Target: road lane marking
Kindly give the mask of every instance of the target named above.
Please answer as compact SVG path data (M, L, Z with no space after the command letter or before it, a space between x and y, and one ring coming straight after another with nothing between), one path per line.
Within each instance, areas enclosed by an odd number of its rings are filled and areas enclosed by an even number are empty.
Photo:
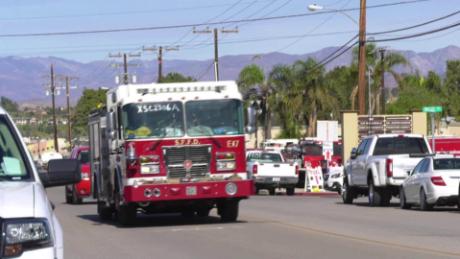
M455 252L451 252L434 249L401 244L385 241L366 238L360 237L323 230L304 226L282 222L283 221L265 219L263 218L250 216L245 218L248 218L248 223L253 222L251 218L256 221L279 226L296 230L302 232L315 233L327 236L329 236L341 239L349 240L357 242L367 243L384 246L396 248L413 251L420 253L431 254L436 255L449 256L460 257L460 253Z

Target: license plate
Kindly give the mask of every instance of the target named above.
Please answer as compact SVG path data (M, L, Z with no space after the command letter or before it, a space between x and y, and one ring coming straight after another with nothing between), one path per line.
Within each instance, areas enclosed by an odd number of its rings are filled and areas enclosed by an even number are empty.
M280 180L280 178L278 177L274 177L273 180L275 182L279 182Z
M187 186L186 189L186 195L188 196L192 196L197 195L197 190L196 186Z

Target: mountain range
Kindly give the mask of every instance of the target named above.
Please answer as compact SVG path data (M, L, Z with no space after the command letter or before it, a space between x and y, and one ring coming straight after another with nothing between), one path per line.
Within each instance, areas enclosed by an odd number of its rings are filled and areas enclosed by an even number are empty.
M50 63L54 66L56 75L69 75L79 79L72 81L72 85L76 85L77 89L72 90L71 97L72 102L75 103L84 88L112 87L116 85L115 78L121 71L121 67L112 60L95 61L85 63L54 57L32 57L28 58L12 56L0 58L0 94L23 104L38 105L49 105L50 97L46 95L46 89L49 85ZM293 55L276 52L259 55L232 55L220 57L219 62L221 80L235 80L243 67L253 63L258 65L268 73L272 67L278 64L291 64L298 60L305 60L310 57L321 60L337 49L337 47L328 47L321 50L301 55ZM430 52L418 52L402 50L394 50L405 56L410 63L411 67L400 68L400 72L412 72L416 71L424 75L433 70L441 75L445 74L447 60L460 59L460 46L449 46ZM167 60L163 61L163 73L176 72L202 80L214 80L213 60ZM139 83L151 82L157 79L157 65L156 60L130 60L129 72L135 74ZM338 66L351 64L352 54L351 50L325 66L328 70ZM61 94L57 98L57 102L60 106L65 103L65 90L60 90ZM59 86L64 86L63 80L57 80Z

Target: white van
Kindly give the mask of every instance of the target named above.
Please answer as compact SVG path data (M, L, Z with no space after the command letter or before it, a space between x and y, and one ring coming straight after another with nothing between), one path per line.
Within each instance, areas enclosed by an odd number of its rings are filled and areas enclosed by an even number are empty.
M0 239L0 258L63 258L63 236L61 227L54 213L52 205L46 196L45 187L58 186L79 182L80 175L79 170L80 166L78 161L68 159L50 160L48 166L48 172L39 174L31 157L17 129L10 118L4 110L0 107Z

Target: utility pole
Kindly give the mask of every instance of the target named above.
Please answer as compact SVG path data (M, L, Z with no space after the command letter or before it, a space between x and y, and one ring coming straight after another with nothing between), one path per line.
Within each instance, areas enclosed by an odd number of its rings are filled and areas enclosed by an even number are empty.
M58 152L59 152L58 142L57 133L56 110L55 112L55 93L56 89L55 84L55 78L53 65L51 63L50 70L50 89L52 100L52 105L53 123L53 127L54 143L55 151Z
M218 32L217 28L214 28L213 32L214 34L214 62L215 80L218 81L219 81L219 74L218 57Z
M359 47L358 80L358 91L359 115L365 115L365 97L366 87L365 89L366 81L365 75L366 73L366 46L365 48L366 40L366 0L360 0L360 9L359 32Z
M384 79L385 73L385 48L380 48L379 50L381 58L381 83L380 81L381 87L381 96L380 100L382 109L381 112L381 114L385 114L386 110L386 106L385 89L385 83Z
M132 65L128 63L128 57L139 57L142 55L139 53L133 54L121 53L113 54L109 53L109 57L112 58L123 58L123 77L122 84L124 84L126 85L130 83L130 80L128 70L128 66L132 66ZM118 67L118 64L116 64L115 67Z
M145 47L145 45L142 49L144 50L142 51L157 51L158 49L158 55L157 59L158 63L158 70L157 83L159 83L161 82L163 77L162 73L163 67L163 50L168 51L177 51L179 50L179 46L172 47L168 46L162 47L164 46L155 47L157 46L149 47Z
M78 78L66 76L65 78L66 88L67 109L68 123L68 140L70 148L72 145L72 138L71 123L71 119L70 100L70 91L71 87L70 85L70 81ZM74 90L77 87L73 87Z
M215 80L218 81L220 80L219 70L219 66L218 45L218 32L219 32L217 28L215 28L213 29L214 39L214 70ZM237 26L235 29L229 30L221 29L220 33L237 33L239 32ZM193 33L211 33L211 32L209 28L207 28L204 30L196 30L194 27L193 29Z

